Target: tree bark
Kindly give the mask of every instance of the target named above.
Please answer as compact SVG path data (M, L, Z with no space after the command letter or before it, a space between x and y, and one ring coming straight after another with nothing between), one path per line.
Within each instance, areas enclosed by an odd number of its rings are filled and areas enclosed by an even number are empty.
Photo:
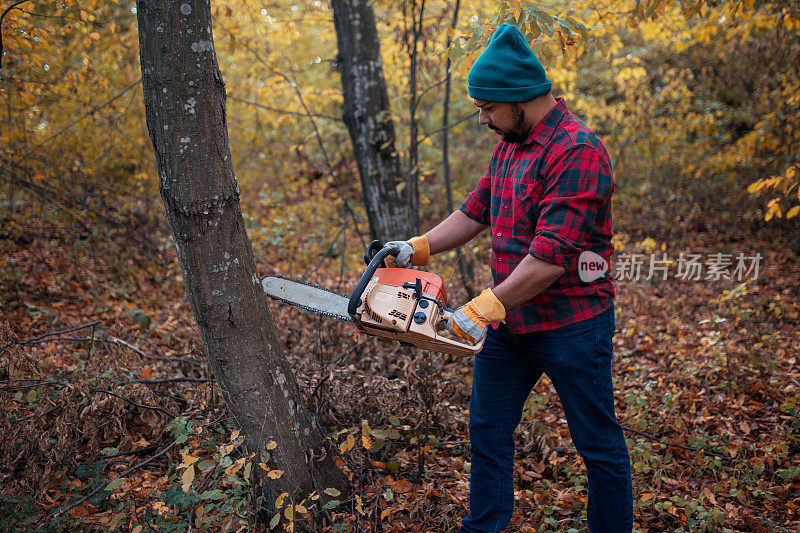
M445 68L446 74L442 118L442 152L443 174L446 192L446 197L448 213L452 213L454 209L449 159L449 114L451 83L452 76L451 69L451 61L449 55L449 51L452 40L451 36L456 30L460 5L460 0L456 0L451 25L451 34L448 35L445 49L448 51ZM474 266L468 255L464 253L464 248L458 246L456 250L458 267L462 284L470 300L475 297L475 291L472 285L474 280Z
M339 53L337 64L341 76L344 99L343 118L349 131L360 176L364 203L373 237L385 241L412 237L411 214L403 190L407 185L402 159L395 149L395 133L383 71L375 17L371 6L365 1L332 0Z
M209 0L154 1L137 0L140 51L146 119L157 162L160 191L173 236L186 290L203 346L228 407L243 432L248 451L255 454L257 464L269 441L277 442L267 466L284 472L276 481L268 478L263 468L253 467L253 484L261 522L273 512L276 497L285 491L297 502L328 487L346 488L346 480L324 447L324 438L307 408L275 332L253 258L240 207L239 190L232 165L226 124L225 89L213 46Z
M410 13L412 25L411 32L411 42L409 46L409 146L408 183L407 192L411 229L414 234L419 233L419 164L418 127L416 112L418 106L417 93L418 49L419 40L423 30L425 0L421 0L417 18L416 0L411 0L410 5Z

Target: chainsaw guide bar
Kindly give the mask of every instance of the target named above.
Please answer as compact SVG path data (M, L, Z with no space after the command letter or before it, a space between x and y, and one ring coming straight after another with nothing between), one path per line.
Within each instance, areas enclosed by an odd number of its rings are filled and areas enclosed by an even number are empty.
M264 292L271 297L282 302L292 305L323 315L346 321L352 321L347 310L350 297L329 289L297 280L276 275L271 275L263 277L261 283Z

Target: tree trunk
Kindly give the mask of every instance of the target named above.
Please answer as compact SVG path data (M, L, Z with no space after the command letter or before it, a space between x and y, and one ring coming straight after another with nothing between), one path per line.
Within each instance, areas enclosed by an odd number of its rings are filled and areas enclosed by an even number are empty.
M412 27L411 32L411 42L409 46L409 144L408 181L407 194L411 229L414 234L419 233L419 166L418 125L416 117L416 112L418 104L417 93L418 49L419 40L423 30L425 1L421 1L417 17L416 0L411 0L410 5Z
M383 241L412 237L411 216L403 189L407 186L402 160L395 148L395 133L383 71L379 40L373 10L367 1L332 0L332 4L339 51L338 66L342 81L344 100L343 118L349 131L360 176L364 201L372 236Z
M252 468L254 488L262 522L274 509L275 498L285 490L297 502L330 486L345 488L346 480L324 448L324 438L306 407L291 368L285 358L268 311L266 297L262 291L240 209L239 190L232 165L227 133L224 83L219 70L212 38L209 0L154 1L137 0L137 9L143 89L147 124L157 160L161 196L172 232L186 289L203 346L228 407L245 436L248 451L256 453L257 462L271 440L278 444L266 465L284 472L277 480L269 479L261 467Z
M448 53L445 66L445 85L442 118L442 152L443 174L445 184L448 213L452 213L454 209L449 159L449 109L452 73L451 72L451 61ZM457 247L457 261L462 284L470 300L475 297L475 291L472 285L474 280L474 266L468 254L464 253L464 248ZM456 30L460 5L460 0L456 0L450 29L453 34ZM451 43L451 34L448 34L445 50L449 51Z

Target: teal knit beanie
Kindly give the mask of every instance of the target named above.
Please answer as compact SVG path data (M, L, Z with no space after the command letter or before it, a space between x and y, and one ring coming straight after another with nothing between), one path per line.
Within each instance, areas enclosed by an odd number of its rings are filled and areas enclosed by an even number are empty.
M514 25L502 24L495 32L489 44L473 65L468 74L468 91L471 98L490 102L505 103L520 103L527 102L551 91L552 83L547 77L543 66L528 45L520 31Z

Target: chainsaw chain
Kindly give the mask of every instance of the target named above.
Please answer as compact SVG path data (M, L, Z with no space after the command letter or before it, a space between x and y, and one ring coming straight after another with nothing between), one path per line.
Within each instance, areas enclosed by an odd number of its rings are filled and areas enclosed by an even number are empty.
M280 297L265 293L268 297L293 306L325 316L336 318L345 321L353 321L350 317L324 311L303 305L297 303ZM261 277L261 283L266 278L277 278L289 281L325 291L349 299L349 296L340 293L318 285L275 274L270 274L272 275Z

